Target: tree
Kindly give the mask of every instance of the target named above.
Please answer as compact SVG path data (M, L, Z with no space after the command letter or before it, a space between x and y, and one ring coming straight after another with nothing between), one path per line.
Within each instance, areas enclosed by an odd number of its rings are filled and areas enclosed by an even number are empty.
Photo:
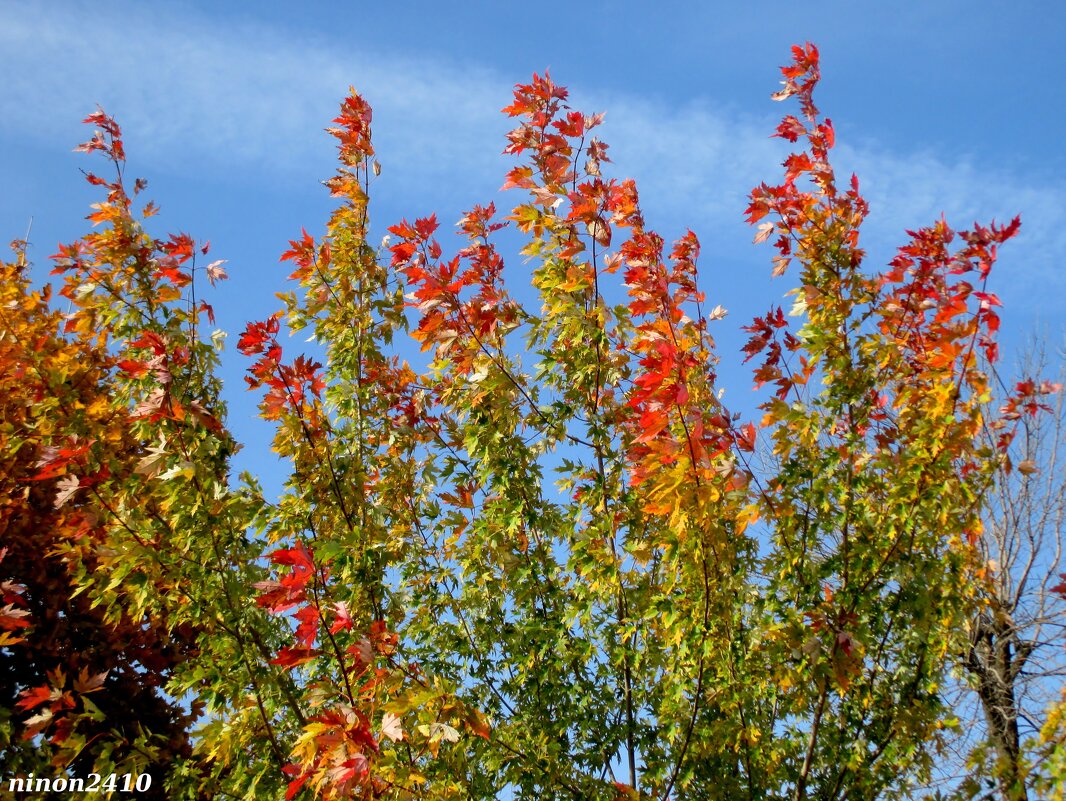
M147 774L154 798L212 797L220 785L254 787L255 776L271 770L270 760L234 762L226 748L247 749L272 731L267 706L290 687L288 678L269 685L270 669L263 666L278 647L267 616L245 603L252 583L263 575L255 560L260 550L244 533L261 502L248 491L229 489L227 457L236 447L220 423L216 345L199 337L199 318L213 315L209 306L196 298L194 241L185 234L154 240L134 215L134 198L145 186L139 179L129 194L123 180L125 157L120 128L101 111L85 120L100 127L79 150L103 152L116 172L111 180L88 173L87 180L107 193L88 218L100 229L58 250L54 272L68 275L61 294L72 310L64 314L49 309L46 296L29 292L23 243L16 243L16 262L3 267L4 493L5 597L22 637L4 640L4 689L22 723L14 738L0 740L5 771L44 773L42 762L76 774ZM212 737L219 720L242 721L228 736ZM222 273L218 261L200 270L213 280ZM287 758L274 741L277 771ZM189 727L199 718L195 755ZM148 203L143 218L157 210Z
M201 337L196 275L222 276L187 235L153 240L133 217L118 126L101 112L89 119L102 129L85 148L103 151L118 169L105 203L89 218L105 227L60 253L74 310L67 333L115 355L107 402L129 418L135 467L112 471L90 501L107 535L91 552L95 573L71 556L74 594L86 594L111 622L126 614L192 640L168 668L167 693L190 703L199 725L166 780L173 797L309 797L614 799L904 797L926 777L952 719L941 689L980 600L982 496L1022 416L1038 414L1051 383L1019 383L993 445L981 438L991 394L977 354L996 360L997 299L986 286L997 248L1018 231L1018 220L955 233L942 221L913 234L884 272L866 269L858 233L867 210L856 180L839 187L829 159L835 133L811 99L819 77L818 51L796 46L776 99L800 102L775 134L801 148L786 159L783 181L753 189L747 214L759 241L773 239L775 276L798 271L792 310L772 308L748 327L756 386L769 386L760 423L745 422L721 403L709 311L698 280L699 240L689 231L670 248L645 224L635 183L605 177L608 146L593 134L603 120L568 108L566 91L544 75L516 87L506 152L522 159L503 184L524 197L504 219L492 204L474 206L458 223L464 246L445 257L435 215L393 225L386 251L370 244L369 189L376 174L369 104L353 92L334 121L341 166L326 184L339 203L321 237L303 233L282 257L294 266L283 310L248 326L237 343L291 473L277 502L266 501L251 477L231 481L214 343ZM524 235L540 310L532 310L506 287L498 232L508 224ZM285 360L282 329L310 329L319 353ZM407 329L426 356L402 360ZM91 475L68 459L79 488ZM98 746L94 766L114 755Z
M1044 767L1057 758L1053 733L1066 655L1063 633L1064 613L1061 579L1066 489L1060 464L1064 439L1064 397L1060 391L1050 415L1019 415L1021 430L1004 455L987 494L986 523L980 544L983 566L980 585L982 600L970 624L970 641L962 660L963 673L979 711L969 731L979 733L970 759L985 763L959 788L964 797L996 797L1009 801L1051 791L1055 780ZM1041 340L1033 340L1026 348L1019 368L1022 375L1046 373L1051 358ZM992 367L998 386L995 394L1001 397L1010 390ZM985 437L992 443L1000 433L990 426ZM1037 735L1051 721L1043 743ZM1058 377L1064 377L1060 360Z
M97 548L107 541L106 526L91 498L106 504L107 484L127 480L135 446L128 433L129 413L110 403L108 370L113 361L92 337L66 339L58 334L62 315L49 308L47 294L31 293L26 275L25 243L16 243L16 261L0 266L2 337L0 341L0 394L4 425L0 438L5 468L0 484L0 528L3 544L1 565L7 616L0 619L0 689L3 699L0 715L0 763L3 775L48 771L39 749L9 739L12 713L34 712L24 723L26 736L50 729L50 740L73 771L85 774L91 766L85 747L104 738L116 762L135 758L134 749L151 749L141 764L160 779L173 760L190 755L189 716L159 693L173 665L190 646L192 629L185 624L169 628L156 618L121 612L108 617L84 595L70 591L79 571L97 569ZM156 740L150 746L143 735L147 729ZM14 634L31 629L32 636Z

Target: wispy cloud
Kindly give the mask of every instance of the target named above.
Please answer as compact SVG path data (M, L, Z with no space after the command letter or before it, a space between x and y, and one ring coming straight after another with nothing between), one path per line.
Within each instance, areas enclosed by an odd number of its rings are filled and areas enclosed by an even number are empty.
M131 140L137 138L140 155L157 159L205 158L223 164L255 167L282 176L332 156L329 137L317 135L332 116L351 83L375 100L378 133L422 168L466 162L478 156L496 123L494 111L508 86L486 74L353 47L342 50L334 44L283 35L280 31L239 22L220 29L201 18L127 4L87 12L56 5L5 5L0 36L0 60L9 79L0 100L0 109L11 128L26 136L44 137L68 144L77 119L96 101L120 118Z
M1055 254L1066 253L1066 188L1060 182L1027 180L1004 169L979 167L966 158L918 150L909 153L889 152L867 133L860 144L843 143L834 151L835 167L842 182L854 173L859 176L861 190L871 205L871 212L862 239L872 258L887 259L907 240L906 231L934 223L942 214L955 229L993 220L1005 222L1020 213L1023 220L1022 234L1003 249L1002 264L1013 293L1040 291L1032 307L1049 311L1065 308L1058 296L1066 295L1066 271L1061 270ZM776 118L739 115L698 104L682 110L641 104L636 98L608 98L614 152L619 163L640 175L644 197L677 223L726 237L731 245L740 236L750 242L751 231L740 222L749 190L762 179L772 183L781 178L780 162L789 151L786 143L768 136L776 124ZM784 107L771 106L772 111L784 113Z
M6 4L0 12L0 64L8 77L0 102L9 138L19 137L67 147L81 135L76 121L95 100L120 117L140 157L177 171L189 163L242 176L254 172L280 182L328 174L333 153L328 137L317 135L352 82L371 99L375 107L375 137L395 190L437 202L454 189L469 189L472 178L494 188L503 167L499 154L507 121L497 114L517 76L504 76L488 67L459 61L443 63L380 48L293 35L247 23L210 24L199 15L124 4L92 9L54 4ZM604 133L620 171L638 178L647 203L671 234L687 224L734 253L751 235L740 221L746 191L761 179L774 180L784 151L780 142L767 138L776 107L750 117L715 107L705 98L681 108L585 86L575 101L587 109L610 111ZM1057 184L984 168L948 154L893 152L878 146L873 132L863 132L862 144L841 146L838 161L845 171L858 171L874 211L865 241L878 256L901 242L903 229L930 223L943 211L954 225L1023 214L1023 236L1004 255L1012 292L1045 314L1063 311L1066 281L1053 256L1066 250L1066 189Z

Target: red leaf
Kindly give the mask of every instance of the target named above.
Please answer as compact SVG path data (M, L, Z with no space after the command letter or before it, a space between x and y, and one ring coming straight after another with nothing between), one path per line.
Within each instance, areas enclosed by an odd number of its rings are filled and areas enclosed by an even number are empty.
M435 213L430 216L431 217L416 219L415 224L415 228L420 238L424 240L429 239L439 226Z
M116 363L119 369L135 378L143 376L148 370L148 365L144 362L132 360L123 360Z
M1051 591L1056 593L1066 599L1066 573L1060 573L1058 577L1065 580L1051 588Z
M311 773L305 773L288 783L284 801L291 801L297 794L310 777Z
M794 115L787 115L778 126L777 131L774 135L785 139L791 142L795 142L801 136L805 135L807 131L806 127Z
M278 652L278 656L269 663L287 668L291 668L310 661L319 655L320 652L316 649L304 647L284 647Z
M296 639L306 648L311 648L318 634L319 626L319 612L314 606L308 605L303 607L295 614L295 618L300 622L295 634Z
M749 422L740 428L736 435L736 442L739 449L748 452L753 452L755 448L756 434L756 430L754 424Z
M344 601L339 601L334 604L334 609L336 617L330 628L330 633L336 633L341 630L350 631L353 627L353 621L350 615L347 605Z
M313 570L314 566L313 560L309 551L304 543L300 542L294 548L277 550L271 553L270 557L273 563L284 565L292 565L309 571Z
M20 695L21 699L16 704L16 708L22 711L28 711L52 699L53 689L47 685L42 685L31 689L24 690Z
M26 628L32 625L28 618L30 614L28 610L19 609L10 604L0 607L0 630L13 631L22 628Z
M264 350L264 343L279 331L279 322L276 315L261 322L249 322L238 343L238 351L245 355L254 355L260 353Z

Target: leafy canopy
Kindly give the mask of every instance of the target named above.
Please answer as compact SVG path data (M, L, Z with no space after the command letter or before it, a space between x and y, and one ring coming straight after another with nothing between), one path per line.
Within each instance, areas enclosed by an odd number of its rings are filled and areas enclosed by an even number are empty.
M997 418L978 356L995 361L998 300L987 285L998 247L1018 232L1019 220L954 232L943 220L913 233L883 271L866 266L858 232L868 211L855 177L839 185L830 161L835 131L814 105L818 50L796 46L775 99L799 104L774 133L794 146L779 184L755 187L746 213L759 241L772 242L774 275L794 277L791 310L773 307L746 327L763 418L748 422L722 404L712 329L725 310L708 308L697 267L702 246L690 230L671 246L645 223L635 182L608 177L608 145L595 135L604 118L570 109L566 91L544 74L516 87L505 153L518 158L502 186L519 199L508 214L477 204L458 221L462 247L446 255L435 215L391 225L388 245L371 245L368 191L377 175L370 105L353 91L333 124L341 166L326 184L338 204L319 238L304 231L281 257L293 267L281 311L247 326L237 345L290 476L279 499L266 500L251 475L235 480L217 372L221 335L204 335L213 312L198 292L226 274L189 235L154 239L125 182L121 131L102 111L87 119L100 128L81 149L103 153L116 177L87 176L108 194L90 216L95 231L56 254L70 311L62 322L26 284L22 251L8 271L4 345L18 403L47 403L47 414L10 413L0 453L19 468L3 522L33 506L55 517L46 559L56 572L48 593L88 600L81 625L123 647L69 653L62 671L9 680L24 737L61 767L77 757L99 771L153 769L169 798L324 798L765 799L905 797L925 779L954 722L940 692L977 600L981 496L1000 457L980 435L991 424L1005 450L1021 415L1036 414L1053 385L1023 381ZM41 663L42 612L25 604L33 582L24 561L7 559L0 655ZM129 711L102 702L124 692L120 667L167 643L144 684L167 715L129 730ZM538 307L521 302L497 244L504 226L520 233ZM286 355L281 333L310 328L316 355ZM85 396L64 392L75 364ZM34 536L4 523L5 542ZM0 760L15 766L13 745L0 742ZM405 359L408 331L424 355Z

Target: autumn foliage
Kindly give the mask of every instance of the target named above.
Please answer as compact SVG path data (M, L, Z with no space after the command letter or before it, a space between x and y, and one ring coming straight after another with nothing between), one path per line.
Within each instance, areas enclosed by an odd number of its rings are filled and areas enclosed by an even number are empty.
M151 236L141 180L128 187L120 128L101 111L85 120L97 129L81 150L102 154L111 175L87 177L105 195L89 217L94 231L53 255L66 313L30 286L24 242L3 268L0 349L2 422L0 689L9 736L0 734L0 771L152 772L159 798L618 799L904 798L924 783L957 724L941 690L963 647L985 576L979 557L983 495L1023 416L1039 414L1056 385L1022 381L1002 409L992 408L987 366L997 359L998 300L989 287L998 248L1018 232L1019 220L955 231L942 220L913 233L884 270L866 264L859 233L868 208L855 177L839 181L830 163L835 129L814 105L818 50L796 46L776 98L796 106L774 133L793 147L779 183L756 186L746 212L757 242L770 242L773 275L791 278L791 309L773 306L744 328L762 418L747 421L723 403L712 330L725 313L709 306L699 275L700 241L690 230L671 245L645 223L635 182L609 177L609 146L596 136L604 118L570 109L566 90L544 74L515 87L505 152L518 162L504 177L510 211L475 204L458 223L459 249L447 251L435 215L394 222L385 245L370 244L369 189L377 175L370 104L353 92L332 124L341 166L326 184L337 205L320 236L302 232L281 257L291 271L281 310L246 326L236 346L289 472L283 493L267 499L252 475L234 477L218 369L222 344L204 288L227 276L190 235ZM496 243L504 226L524 236L519 259L506 263ZM307 328L315 344L311 355L286 353L287 333ZM537 297L532 308L507 286L528 279Z

